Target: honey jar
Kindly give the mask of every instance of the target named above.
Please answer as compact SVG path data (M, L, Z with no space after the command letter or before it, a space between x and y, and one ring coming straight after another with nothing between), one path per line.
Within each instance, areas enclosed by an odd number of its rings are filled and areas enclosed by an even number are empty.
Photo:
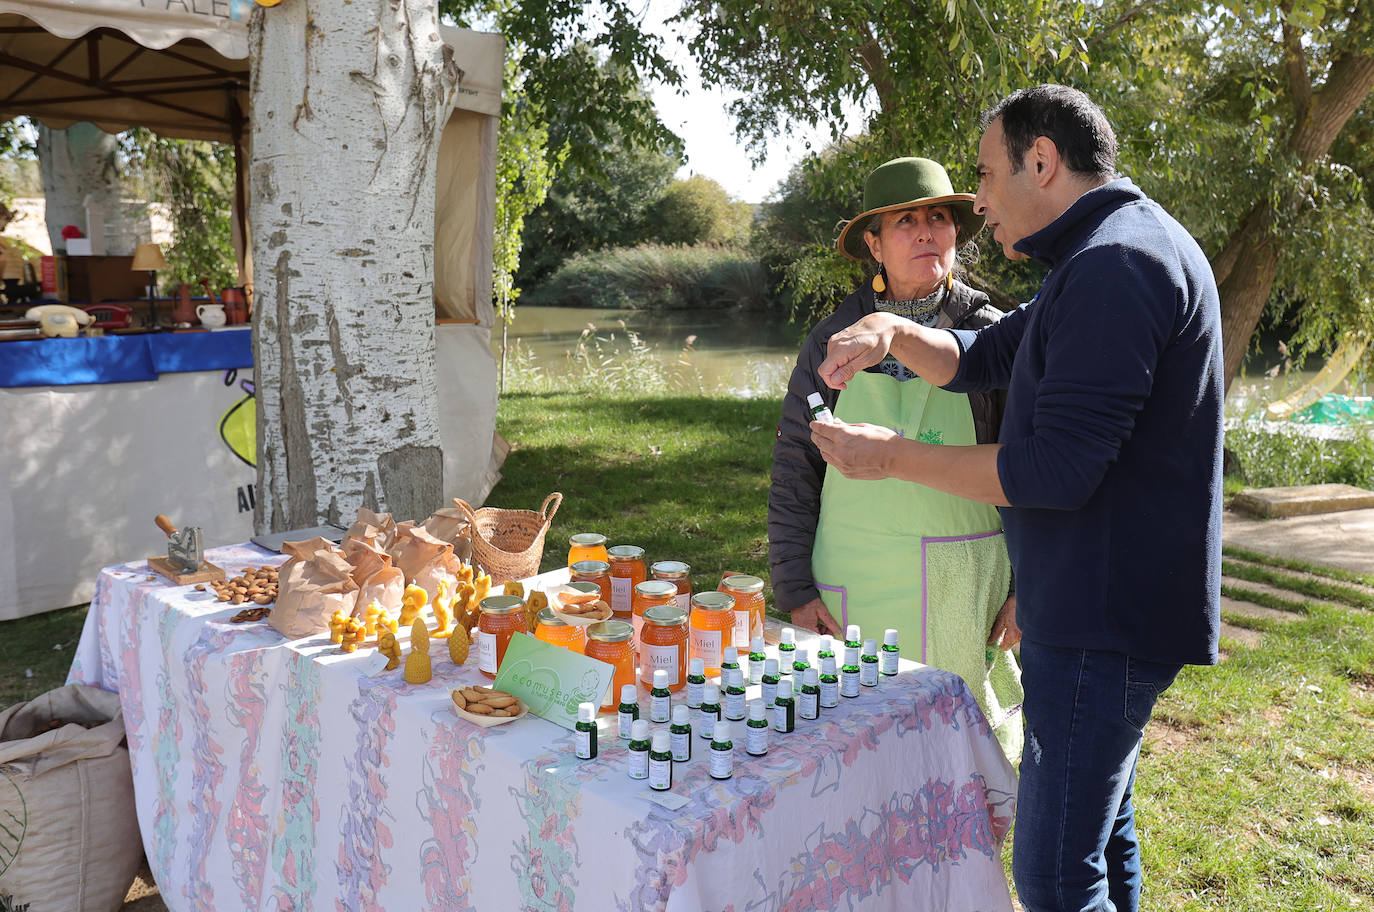
M681 561L666 560L653 563L650 567L650 574L653 579L666 580L673 583L676 587L678 595L677 600L678 607L686 611L690 611L690 600L692 593L692 584L690 578L690 565Z
M555 615L552 609L546 607L537 614L536 638L553 645L562 647L581 654L584 650L586 643L585 629L581 626L569 624Z
M585 560L609 561L606 545L606 536L596 533L579 533L571 536L567 565L571 567L574 563Z
M486 597L481 602L476 638L479 660L479 671L488 678L495 678L510 640L515 633L527 631L527 620L524 611L524 600L518 596L505 594Z
M664 604L647 608L643 615L643 626L639 639L639 656L640 678L645 686L652 686L654 670L663 670L667 672L669 690L676 693L685 687L688 664L688 643L689 637L687 623L688 614L674 604Z
M689 623L689 650L691 658L703 658L705 676L719 675L724 648L733 644L732 635L735 623L735 601L729 594L718 591L705 591L693 595Z
M634 588L632 602L633 617L632 621L636 643L640 642L644 620L644 611L652 607L668 604L676 605L677 589L672 583L660 580L648 580L637 584Z
M736 574L724 576L720 586L720 591L730 594L735 600L734 645L741 650L750 643L755 636L762 636L764 631L765 602L762 591L764 586L763 580L753 575Z
M632 616L632 595L634 586L647 580L647 569L644 559L644 549L633 545L617 545L608 549L610 565L611 589L610 605L615 619L630 621Z
M613 619L590 625L586 630L587 641L585 649L585 656L610 664L614 670L612 683L606 694L601 695L600 712L607 713L616 711L622 686L635 684L635 652L633 640L633 629L630 623Z
M610 565L605 561L593 560L575 562L570 568L570 579L571 583L589 582L597 585L601 593L601 599L609 605L611 601L612 586L611 588Z

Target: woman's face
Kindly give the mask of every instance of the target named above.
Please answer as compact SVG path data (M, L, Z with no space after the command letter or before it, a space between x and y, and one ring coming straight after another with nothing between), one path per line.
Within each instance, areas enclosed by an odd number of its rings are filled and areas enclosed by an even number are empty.
M949 275L955 260L955 243L957 228L951 209L943 204L883 213L881 234L865 233L871 254L885 268L894 299L899 300L928 294Z

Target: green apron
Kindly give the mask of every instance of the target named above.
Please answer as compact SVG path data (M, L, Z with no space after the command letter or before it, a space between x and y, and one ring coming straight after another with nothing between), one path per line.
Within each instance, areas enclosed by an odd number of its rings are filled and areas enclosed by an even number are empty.
M854 481L827 467L813 552L813 576L828 610L843 624L859 624L868 637L881 638L884 628L898 629L902 655L960 675L974 693L1009 759L1019 759L1022 736L1020 670L1011 651L989 650L985 642L1009 589L1011 568L996 508L897 479ZM944 391L917 377L903 381L887 374L864 371L849 381L834 410L839 421L885 426L908 438L928 443L961 446L977 443L968 396Z

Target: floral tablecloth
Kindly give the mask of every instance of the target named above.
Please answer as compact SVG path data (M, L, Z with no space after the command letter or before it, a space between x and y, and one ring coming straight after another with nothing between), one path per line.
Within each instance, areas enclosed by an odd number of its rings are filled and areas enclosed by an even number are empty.
M774 733L766 757L748 757L738 736L734 778L718 782L707 775L705 742L694 735L693 760L676 766L672 793L686 802L674 811L653 802L647 784L629 779L614 722L602 722L600 758L575 760L572 733L534 716L485 730L459 719L451 709L450 689L480 680L474 661L456 668L436 641L433 681L410 686L395 672L372 676L373 649L342 656L323 636L290 642L264 623L229 624L233 610L206 593L155 578L142 561L103 569L68 680L119 691L128 733L139 819L152 871L170 910L483 910L995 910L1011 909L998 851L1014 810L1015 778L968 689L957 676L904 662L902 672L785 735ZM229 572L282 560L280 555L243 544L212 550L207 557Z

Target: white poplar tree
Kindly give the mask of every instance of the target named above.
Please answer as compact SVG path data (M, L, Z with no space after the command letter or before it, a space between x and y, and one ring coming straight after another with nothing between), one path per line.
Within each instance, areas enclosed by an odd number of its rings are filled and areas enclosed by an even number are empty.
M108 219L119 215L121 185L117 159L118 142L116 137L89 123L77 123L65 129L53 130L39 123L36 143L45 200L45 219L53 251L65 249L66 243L60 233L66 225L74 225L89 233L85 201L88 195L95 197Z
M461 71L439 33L435 0L297 0L254 13L250 28L252 188L250 207L255 286L255 366L258 418L258 476L255 523L259 532L350 522L360 505L419 520L440 505L443 488L432 289L435 175L440 133L448 118Z

